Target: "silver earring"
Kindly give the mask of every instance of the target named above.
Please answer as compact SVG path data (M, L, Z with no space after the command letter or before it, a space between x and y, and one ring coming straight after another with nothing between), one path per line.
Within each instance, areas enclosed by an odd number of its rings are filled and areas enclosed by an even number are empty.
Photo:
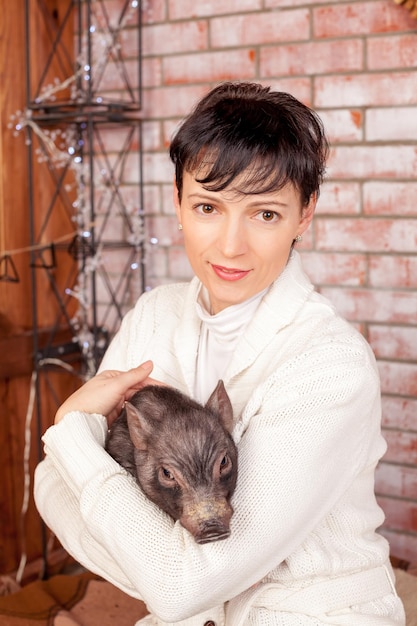
M183 230L183 227L181 223L179 223L178 226L178 230L181 231Z
M294 243L298 243L302 241L303 239L302 234L301 236L300 234L296 236L294 241L296 242Z

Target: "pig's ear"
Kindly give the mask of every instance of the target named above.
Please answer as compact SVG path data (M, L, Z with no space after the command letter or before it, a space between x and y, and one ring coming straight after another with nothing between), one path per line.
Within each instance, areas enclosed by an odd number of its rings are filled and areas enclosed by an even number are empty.
M222 380L219 380L216 387L209 398L206 404L206 407L220 414L224 426L230 433L233 427L233 409L228 395L225 388Z
M147 445L148 435L150 430L149 425L146 420L142 415L130 402L125 402L125 408L130 436L135 448L139 450L146 451L148 446Z

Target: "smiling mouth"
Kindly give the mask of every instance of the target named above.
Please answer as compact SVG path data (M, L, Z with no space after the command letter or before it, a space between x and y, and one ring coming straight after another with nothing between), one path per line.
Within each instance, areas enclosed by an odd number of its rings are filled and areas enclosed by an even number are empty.
M212 267L216 275L220 278L227 281L235 281L240 280L249 274L250 270L245 270L234 268L229 268L212 264Z

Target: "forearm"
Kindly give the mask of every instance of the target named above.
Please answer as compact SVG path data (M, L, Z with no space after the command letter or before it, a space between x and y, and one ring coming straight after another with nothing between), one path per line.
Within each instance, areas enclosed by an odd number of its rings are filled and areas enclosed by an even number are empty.
M274 412L253 416L239 446L239 478L234 500L235 513L231 523L232 535L225 541L199 546L179 524L175 524L148 501L132 479L102 449L106 427L102 418L82 415L69 416L45 435L46 449L57 474L55 484L37 485L38 505L47 522L72 554L89 568L100 573L131 594L143 597L151 609L168 621L178 620L230 599L263 577L298 547L320 518L327 513L356 472L357 449L362 437L359 427L356 435L345 440L347 427L355 429L355 424L342 422L344 408L334 408L331 416L321 417L318 411L308 413L312 398L307 397L291 410L270 399ZM53 504L59 493L71 491L73 506L63 515ZM360 415L361 397L351 409ZM326 432L318 442L314 440L325 426ZM64 506L66 497L57 500Z
M91 536L86 528L79 510L79 501L69 487L65 483L49 457L46 457L37 467L35 471L35 501L46 524L55 532L64 548L81 564L89 570L99 575L113 583L127 593L135 597L140 598L138 591L134 589L122 570L109 557L107 551ZM65 524L61 523L64 518Z

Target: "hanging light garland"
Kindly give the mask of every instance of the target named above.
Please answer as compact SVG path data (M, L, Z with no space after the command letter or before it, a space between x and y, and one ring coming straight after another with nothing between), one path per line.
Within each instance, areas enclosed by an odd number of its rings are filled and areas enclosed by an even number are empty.
M93 245L93 231L98 225L91 217L90 196L91 175L89 159L83 159L83 140L76 131L75 123L65 128L46 128L31 108L12 115L8 126L16 137L26 131L26 144L32 144L31 138L36 137L39 145L34 151L37 163L51 163L56 170L65 168L72 173L72 179L63 186L67 194L75 194L75 199L70 203L74 212L70 217L75 226L73 231L49 243L32 245L24 249L4 251L0 257L0 280L14 282L20 281L12 257L23 252L38 252L53 248L57 243L68 241L68 250L80 264L76 286L65 288L65 295L75 298L79 305L77 315L70 320L75 339L81 350L87 365L87 377L94 375L96 367L93 356L95 338L90 330L91 292L91 275L103 270L103 245ZM101 0L91 0L91 20L89 31L82 36L82 49L76 60L76 72L62 80L54 79L53 83L44 86L35 100L37 107L57 102L61 93L69 92L74 111L85 104L92 77L102 77L110 58L124 79L120 54L123 31L133 19L139 8L139 0L133 0L127 4L116 24L110 22L107 16L99 13ZM123 208L129 231L125 242L138 252L144 244L143 216L132 202L125 202ZM114 171L98 167L94 188L102 198L111 200L119 193L120 177L116 176ZM95 94L93 105L105 107L104 97ZM90 43L90 65L87 59L87 38ZM130 267L133 272L141 265L132 261Z

